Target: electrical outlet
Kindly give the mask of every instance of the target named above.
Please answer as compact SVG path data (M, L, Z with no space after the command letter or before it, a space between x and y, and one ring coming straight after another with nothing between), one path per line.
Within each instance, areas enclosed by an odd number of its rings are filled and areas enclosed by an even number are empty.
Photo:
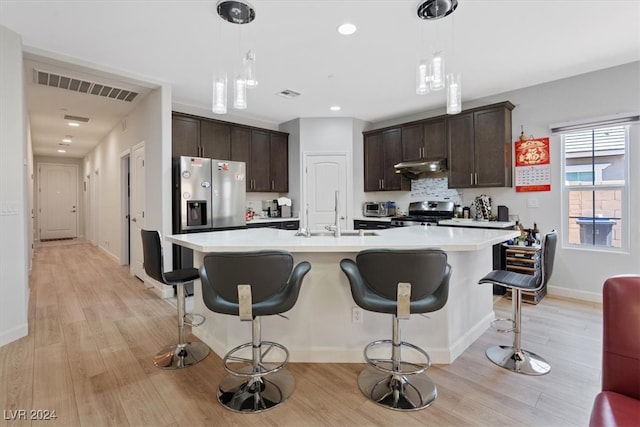
M358 324L362 324L363 322L363 310L359 307L353 307L352 310L352 323Z

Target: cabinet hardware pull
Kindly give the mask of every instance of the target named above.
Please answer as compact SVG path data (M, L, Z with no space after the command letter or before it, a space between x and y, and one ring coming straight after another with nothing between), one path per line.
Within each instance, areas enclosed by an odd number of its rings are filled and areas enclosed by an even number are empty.
M473 175L475 175L475 185L479 184L478 183L478 177L477 172Z
M470 173L470 185L473 185L473 173Z
M272 180L271 183L271 190L274 190L275 186L274 184L274 180Z

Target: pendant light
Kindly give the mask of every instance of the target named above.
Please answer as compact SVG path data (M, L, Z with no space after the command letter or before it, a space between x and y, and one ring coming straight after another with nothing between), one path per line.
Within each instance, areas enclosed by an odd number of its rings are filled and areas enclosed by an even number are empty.
M247 88L252 89L258 86L258 82L256 72L256 59L255 54L250 49L245 55L243 59L243 73L245 77L246 83Z
M247 88L257 86L257 82L255 68L255 54L250 51L241 59L240 72L233 80L233 107L237 109L247 109ZM216 7L217 12L220 18L230 23L241 25L250 23L255 19L256 15L255 10L251 4L244 0L219 0ZM212 111L217 114L227 114L227 75L223 72L214 74L213 85L213 102ZM220 36L218 42L221 42ZM240 36L238 40L240 44Z
M449 73L447 76L447 105L446 110L447 114L451 115L460 113L462 108L461 97L461 73Z
M447 74L447 114L451 115L460 113L462 109L461 94L461 74L459 73L453 73ZM455 54L455 42L454 19L452 16L452 23L451 27L452 31L452 58L456 59Z
M436 52L433 56L430 63L430 70L429 74L430 78L430 89L435 91L444 89L445 85L445 68L444 59L441 52Z
M428 92L427 88L433 91L447 89L447 114L458 114L461 110L461 78L460 73L446 73L445 60L441 51L436 51L431 58L428 64L429 68L427 75L423 77L419 74L426 72L426 62L423 60L419 61L417 72L416 93L420 94L424 94ZM420 19L425 20L437 20L447 16L454 12L458 5L458 0L424 0L418 5L417 14ZM453 45L453 23L452 25L452 47ZM438 38L437 29L436 25L436 43ZM456 57L453 53L452 57Z
M212 105L212 112L216 114L227 114L227 78L226 73L219 73L214 75L213 80L213 87L212 96L213 100Z
M235 77L234 88L234 108L239 109L247 109L247 81L244 75L239 75Z
M418 65L416 69L416 93L419 95L424 95L429 93L429 67L425 59L421 59L418 61Z

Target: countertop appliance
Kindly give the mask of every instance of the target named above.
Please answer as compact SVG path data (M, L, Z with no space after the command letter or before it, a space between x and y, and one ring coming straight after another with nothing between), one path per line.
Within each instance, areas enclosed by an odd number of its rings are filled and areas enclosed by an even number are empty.
M383 202L365 202L363 205L363 215L366 217L383 217L394 216L396 213L396 207L395 202L391 201L385 201Z
M423 201L421 202L411 202L408 211L408 216L392 218L391 225L397 227L421 225L437 225L438 220L446 219L450 219L454 217L454 202L444 201Z

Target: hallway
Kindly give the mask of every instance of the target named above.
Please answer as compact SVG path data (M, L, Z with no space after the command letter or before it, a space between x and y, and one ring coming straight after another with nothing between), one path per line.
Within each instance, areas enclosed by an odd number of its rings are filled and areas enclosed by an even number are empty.
M357 387L356 378L363 364L289 364L297 383L293 397L279 408L257 415L236 414L222 408L216 400L216 385L226 375L219 357L213 353L199 364L180 371L163 371L152 366L152 357L161 347L177 339L176 312L172 305L160 299L139 280L129 275L129 266L119 266L101 250L84 241L71 240L40 243L34 253L29 314L29 336L0 348L0 408L3 412L0 425L43 425L38 421L11 419L17 410L36 410L55 411L55 426L218 426L254 424L277 426L425 426L496 426L500 425L581 426L587 424L593 399L600 387L601 305L547 297L538 306L524 306L523 344L545 356L552 366L551 374L541 377L528 377L510 373L491 364L483 354L489 343L508 343L511 338L489 330L451 365L435 365L428 373L440 389L434 406L418 412L404 413L383 409L366 400ZM511 301L499 298L496 303L497 315L509 314ZM390 333L390 329L379 333L385 339Z

